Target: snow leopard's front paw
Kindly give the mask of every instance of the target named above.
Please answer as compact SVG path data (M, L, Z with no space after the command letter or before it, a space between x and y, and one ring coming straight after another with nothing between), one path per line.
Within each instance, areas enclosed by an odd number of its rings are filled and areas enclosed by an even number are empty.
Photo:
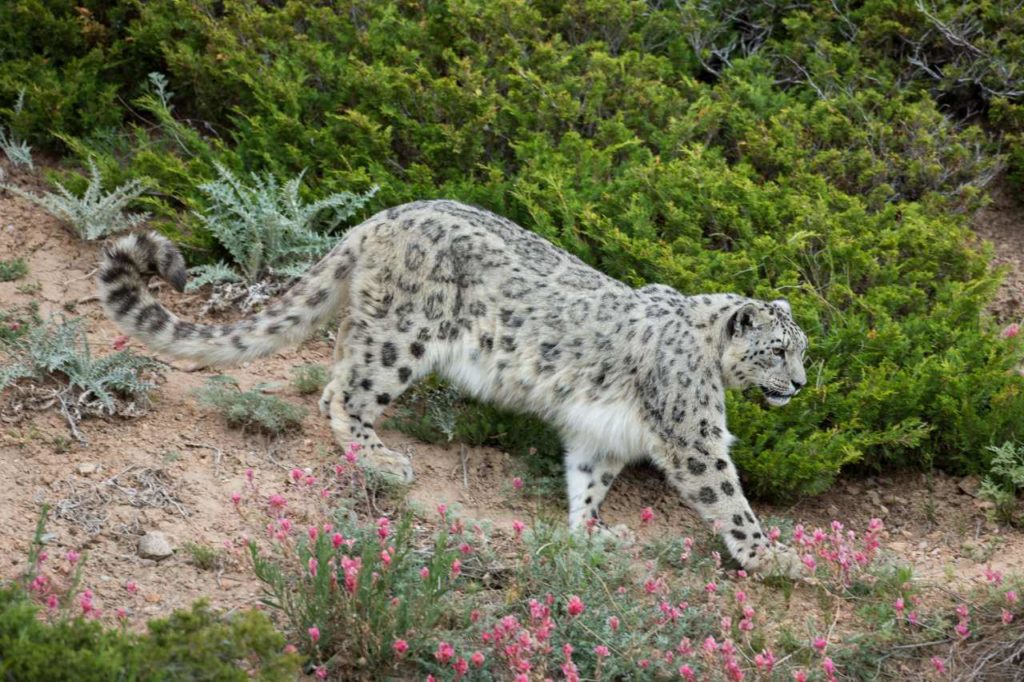
M807 577L807 572L805 567L796 551L790 547L780 544L775 544L768 547L761 547L754 557L743 562L745 569L766 577L771 576L781 576L796 580Z

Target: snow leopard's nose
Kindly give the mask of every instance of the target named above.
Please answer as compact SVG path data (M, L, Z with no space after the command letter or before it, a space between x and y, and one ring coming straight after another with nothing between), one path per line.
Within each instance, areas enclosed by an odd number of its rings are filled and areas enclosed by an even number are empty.
M797 380L793 379L795 380L791 380L791 382L794 388L794 392L798 391L804 386L806 382Z

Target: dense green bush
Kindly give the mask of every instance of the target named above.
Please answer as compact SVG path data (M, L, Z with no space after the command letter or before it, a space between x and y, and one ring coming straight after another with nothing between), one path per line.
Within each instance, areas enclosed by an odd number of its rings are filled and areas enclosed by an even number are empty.
M0 678L25 682L59 682L185 680L293 680L298 670L298 656L284 653L285 637L275 630L266 616L256 611L239 612L229 618L217 614L200 602L189 611L178 611L166 619L150 621L147 633L139 635L116 629L105 629L100 623L82 618L58 619L50 623L40 620L37 606L18 588L0 588Z
M39 147L95 157L112 182L141 179L160 192L144 201L166 232L194 247L193 261L225 257L190 213L204 208L198 185L216 179L217 167L291 177L305 169L308 198L380 185L372 209L411 199L446 196L486 206L535 230L610 274L633 284L659 280L687 292L733 291L764 297L787 296L811 338L809 389L785 410L767 412L755 400L732 399L730 428L742 438L735 454L750 488L761 495L824 490L841 466L937 465L952 471L985 470L991 444L1018 437L1024 402L1020 377L1010 371L1022 353L1019 340L999 340L983 312L996 283L965 224L1000 163L1001 142L1020 181L1023 86L1015 66L1024 54L1022 14L998 3L815 3L801 7L758 2L623 0L388 2L348 1L335 3L179 0L85 2L15 0L0 10L0 101L11 132ZM165 73L174 99L156 89L150 72ZM16 113L12 103L24 88L24 105Z

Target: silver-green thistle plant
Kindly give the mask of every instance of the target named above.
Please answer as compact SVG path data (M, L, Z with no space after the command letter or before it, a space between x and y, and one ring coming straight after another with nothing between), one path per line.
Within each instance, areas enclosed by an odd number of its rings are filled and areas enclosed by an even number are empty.
M240 281L252 286L263 278L290 279L298 276L334 245L338 236L329 234L364 206L376 192L376 187L363 194L344 192L335 193L312 203L306 203L299 194L303 173L282 184L271 174L251 174L252 185L245 184L224 167L218 164L218 180L199 186L209 200L208 208L196 216L230 254L232 264L203 265L191 269L190 290L208 283Z
M100 171L94 162L89 160L90 181L82 196L77 196L60 183L56 183L57 192L49 192L40 196L9 184L1 184L0 188L7 190L36 204L73 228L74 232L82 239L91 241L136 227L149 217L145 214L124 212L127 206L145 192L146 187L141 181L132 180L117 187L109 193L104 193Z

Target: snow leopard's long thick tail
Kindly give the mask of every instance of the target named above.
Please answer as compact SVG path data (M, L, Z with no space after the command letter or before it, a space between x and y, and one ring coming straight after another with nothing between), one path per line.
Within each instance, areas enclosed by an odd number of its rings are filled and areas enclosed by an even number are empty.
M176 246L169 240L154 232L126 236L105 247L97 278L100 299L107 315L128 334L139 339L150 348L174 357L195 360L210 365L228 365L267 355L285 346L297 344L308 337L334 314L347 296L348 278L355 261L355 240L344 239L276 302L259 314L232 324L206 325L184 321L169 311L148 293L148 277L156 273L180 291L184 289L187 277L185 262Z

